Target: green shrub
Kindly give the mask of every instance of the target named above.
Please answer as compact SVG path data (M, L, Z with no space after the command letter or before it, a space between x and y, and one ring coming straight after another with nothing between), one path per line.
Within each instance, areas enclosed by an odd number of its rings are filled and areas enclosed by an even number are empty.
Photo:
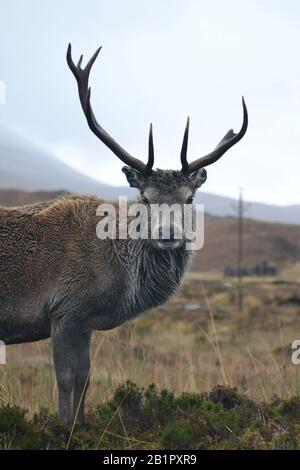
M190 449L192 442L192 437L187 430L177 425L170 425L163 430L160 435L160 441L163 447L163 448L172 450L183 449Z
M255 403L239 393L236 389L220 386L205 394L184 393L179 396L168 390L159 390L153 383L145 390L130 381L117 388L112 398L96 408L93 414L87 416L85 425L76 424L70 440L71 426L63 426L56 415L50 415L46 409L42 409L30 419L25 410L15 406L0 406L0 449L65 449L67 445L71 449L124 449L128 448L157 449L300 449L300 401L299 396L286 401L276 397L269 403Z
M39 449L41 446L41 436L35 428L34 424L27 421L25 417L26 415L26 410L23 410L18 407L8 405L0 408L0 448L5 449L15 448L18 449Z

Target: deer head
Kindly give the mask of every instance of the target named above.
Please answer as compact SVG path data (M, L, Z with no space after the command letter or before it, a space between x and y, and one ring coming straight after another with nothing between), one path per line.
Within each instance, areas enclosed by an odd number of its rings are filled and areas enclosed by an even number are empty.
M116 142L102 127L96 120L91 104L91 90L89 86L89 75L92 67L102 47L99 47L83 69L82 64L82 54L77 65L73 63L70 43L67 50L67 63L77 81L80 102L88 124L93 133L126 165L122 169L130 186L139 189L142 202L146 205L155 204L191 204L196 191L207 180L207 173L205 168L218 160L234 145L241 140L247 131L248 123L248 114L244 98L242 98L243 114L243 123L239 133L234 133L232 129L227 133L212 152L189 163L187 159L187 154L189 130L189 117L187 121L180 155L181 165L181 170L153 170L154 160L154 151L152 123L150 127L148 145L148 162L144 163L131 155ZM174 249L181 245L184 240L175 240L173 235L176 229L173 225L170 229L170 238L159 237L155 243L160 248ZM157 227L160 233L161 227Z

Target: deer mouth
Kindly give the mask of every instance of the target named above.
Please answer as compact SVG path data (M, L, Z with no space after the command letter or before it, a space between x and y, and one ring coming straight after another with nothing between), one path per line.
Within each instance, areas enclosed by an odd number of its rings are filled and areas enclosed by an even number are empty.
M167 250L174 250L178 248L182 245L183 241L181 240L175 240L173 239L169 240L165 239L167 240L159 239L161 240L157 240L157 244L160 249Z

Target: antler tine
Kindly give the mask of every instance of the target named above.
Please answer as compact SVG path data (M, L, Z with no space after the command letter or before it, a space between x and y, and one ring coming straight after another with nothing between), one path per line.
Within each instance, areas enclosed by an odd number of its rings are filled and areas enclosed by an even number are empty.
M70 42L68 45L66 58L67 60L68 65L74 75L77 77L77 68L74 63L72 57L71 49L72 47ZM80 59L83 57L81 55ZM79 62L78 65L79 67ZM80 62L80 60L78 61Z
M77 66L73 62L71 51L71 45L69 42L67 53L67 62L71 70L77 81L78 85L79 95L82 107L85 108L88 95L88 89L89 75L92 67L101 49L101 45L95 52L84 68L81 67L83 59L83 55L80 56Z
M121 161L133 168L134 168L145 176L149 176L151 173L154 161L154 153L150 154L149 155L147 166L140 160L132 156L117 143L101 126L97 121L93 112L90 100L91 92L89 85L89 75L92 67L102 47L99 47L90 59L84 68L81 67L83 57L81 54L77 67L73 61L71 51L71 44L68 45L66 58L69 67L76 79L78 85L78 89L81 105L89 126L93 133L109 148L114 152Z
M81 55L78 62L77 67L79 70L81 67L82 62L83 58L83 55Z
M154 162L154 153L153 134L153 127L151 122L150 127L149 133L148 150L148 162L146 166L147 168L147 172L151 172Z
M182 165L182 172L186 174L191 174L199 169L207 166L215 162L221 158L225 152L242 139L246 132L248 127L248 113L244 98L242 96L243 114L243 123L241 128L238 133L234 133L232 129L229 131L227 133L219 143L213 152L190 163L186 165Z
M189 118L188 116L187 120L182 146L180 158L181 158L182 169L183 173L188 173L189 171L189 165L187 161L187 150L188 146L189 126Z

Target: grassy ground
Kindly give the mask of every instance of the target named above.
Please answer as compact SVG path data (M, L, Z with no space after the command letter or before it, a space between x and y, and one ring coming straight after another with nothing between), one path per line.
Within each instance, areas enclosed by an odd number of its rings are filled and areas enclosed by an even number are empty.
M300 366L294 366L291 361L291 344L296 339L300 339L300 270L295 268L274 279L246 279L244 283L244 312L236 312L236 279L225 279L217 273L204 274L191 273L177 296L168 304L110 332L94 333L92 349L92 369L91 384L87 398L88 409L91 415L88 430L84 430L83 448L93 447L95 435L105 431L101 445L107 446L107 437L111 432L122 436L111 440L113 446L125 448L133 444L131 440L143 435L144 444L161 447L180 446L228 447L251 446L279 447L284 446L281 434L291 439L299 420L298 401L293 399L300 392ZM28 410L27 419L36 421L47 431L48 422L69 437L70 431L63 430L41 407L46 407L52 415L56 409L57 393L49 340L37 343L7 347L7 366L0 366L0 436L1 432L1 413L13 413L18 411L5 407L15 405ZM181 417L181 404L173 402L173 418L166 423L155 422L150 430L144 427L140 434L135 434L130 413L114 416L110 424L111 415L118 407L117 387L129 380L146 389L154 382L159 390L166 389L173 392L177 398L184 393L191 393L189 400L197 400L194 422L189 422L190 411L186 411L186 418ZM243 403L256 411L249 414L243 426L224 424L227 419L232 423L240 411L234 407L226 412L222 403L217 403L218 409L211 408L211 404L203 404L203 394L214 389L218 385L236 387ZM201 423L209 420L210 408L212 419L215 412L225 413L220 422L229 428L228 435L205 433L208 425ZM186 432L188 443L171 444L164 436L170 431L170 436ZM211 441L201 439L196 430L198 423L203 432ZM41 445L56 446L44 437ZM278 411L286 407L293 410L286 414ZM144 396L139 406L147 408ZM272 431L265 438L265 426ZM144 410L138 416L147 421L147 414L143 417ZM72 445L80 447L76 437ZM59 441L67 445L68 437ZM0 441L2 447L8 446L7 442ZM106 419L102 413L108 406ZM176 428L168 431L168 425ZM286 447L300 444L294 442Z
M65 427L60 424L56 416L50 415L46 409L42 409L30 419L26 418L26 413L18 407L4 406L0 409L0 449L82 449L86 450L105 449L214 449L300 449L300 398L285 400L275 398L269 403L258 403L228 387L216 387L209 393L198 394L194 393L185 393L175 396L172 392L165 390L160 391L153 385L143 390L130 381L125 384L117 388L112 398L99 405L88 418L85 425Z

